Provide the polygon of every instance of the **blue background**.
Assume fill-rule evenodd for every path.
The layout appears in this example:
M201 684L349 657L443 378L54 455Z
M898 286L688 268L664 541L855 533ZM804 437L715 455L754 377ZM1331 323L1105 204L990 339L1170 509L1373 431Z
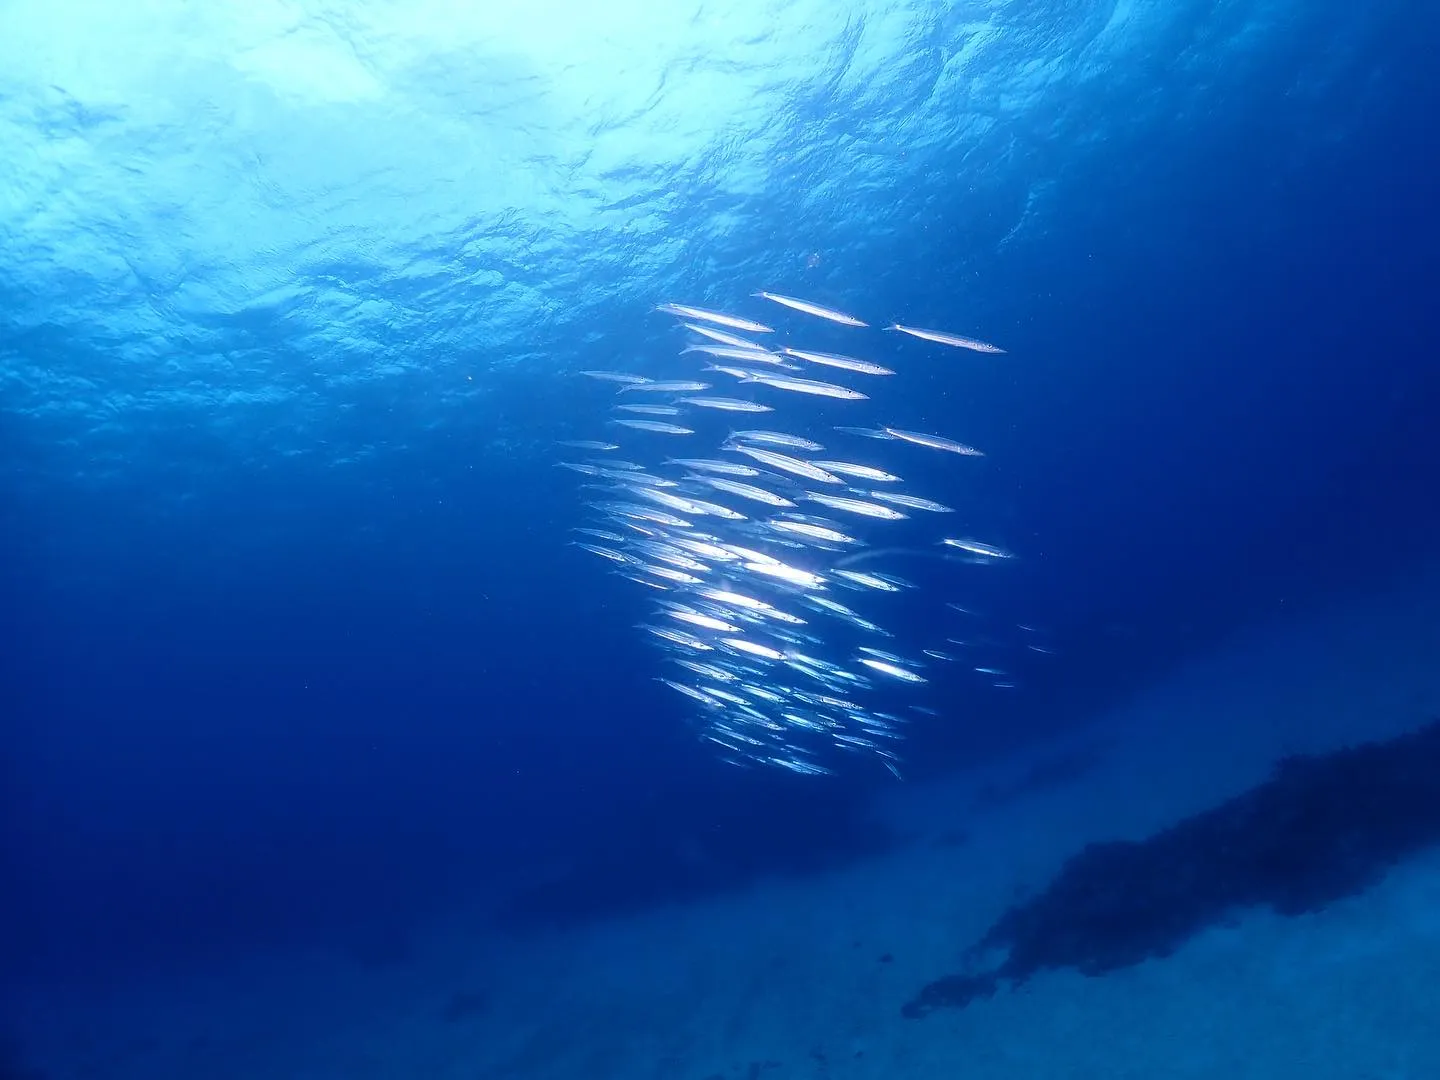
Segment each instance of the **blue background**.
M356 4L304 18L326 41L376 38L346 54L387 92L320 95L284 65L228 64L222 29L175 18L128 27L156 55L197 46L144 89L40 74L16 56L44 37L52 59L70 46L17 16L0 87L7 178L0 211L0 672L5 954L12 972L123 969L274 943L330 941L383 960L427 914L500 893L515 926L586 916L841 862L898 842L867 823L866 801L886 774L817 779L734 771L695 741L638 633L648 600L568 545L583 513L572 477L554 468L553 440L593 435L596 397L575 371L623 365L674 340L650 308L663 300L741 308L758 287L1004 342L1004 358L935 358L905 385L917 416L987 449L968 495L1019 559L975 588L989 612L1046 626L1060 653L1013 695L955 695L910 732L908 777L934 776L1073 726L1229 629L1305 599L1405 573L1440 539L1436 275L1434 9L1389 2L1176 4L1159 13L1088 4L1017 4L991 16L934 7L818 14L782 5L658 26L656 71L622 72L645 91L635 109L599 75L577 113L544 89L566 64L479 34L416 62ZM922 589L944 589L945 566L905 566ZM559 864L561 888L521 888ZM270 31L226 29L261 50ZM687 114L717 92L725 109Z

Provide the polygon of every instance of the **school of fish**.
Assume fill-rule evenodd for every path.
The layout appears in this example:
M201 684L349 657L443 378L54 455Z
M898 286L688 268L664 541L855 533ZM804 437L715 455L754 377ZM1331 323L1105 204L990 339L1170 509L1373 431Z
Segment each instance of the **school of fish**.
M831 773L845 754L870 754L899 778L905 712L934 713L921 704L890 708L895 688L924 688L931 664L958 661L956 650L926 649L919 656L902 654L870 608L885 596L911 587L904 578L872 567L893 549L871 543L878 531L918 516L944 520L951 507L901 488L900 464L865 461L870 439L904 447L906 453L953 455L960 468L985 454L946 433L917 431L881 422L868 427L834 422L870 399L866 382L896 376L896 368L862 357L802 347L806 325L862 330L869 324L852 315L788 295L762 291L753 295L799 325L783 336L769 322L675 302L654 309L674 319L684 339L670 379L616 370L588 370L581 375L615 388L605 438L565 440L566 449L587 452L559 464L581 475L594 520L577 528L577 545L656 594L653 616L639 627L664 653L661 681L689 704L700 736L736 765L762 764L805 774ZM972 536L935 535L935 550L970 563L997 563L1012 557L1003 547ZM924 342L987 356L1005 352L992 344L960 334L893 324L887 329ZM973 668L1001 689L1015 685L1001 667ZM803 434L766 417L786 410L804 420Z

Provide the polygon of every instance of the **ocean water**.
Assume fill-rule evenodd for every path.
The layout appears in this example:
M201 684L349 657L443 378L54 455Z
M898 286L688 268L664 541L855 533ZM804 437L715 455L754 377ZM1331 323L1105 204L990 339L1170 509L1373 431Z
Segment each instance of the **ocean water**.
M513 1080L1440 1075L1433 1015L1440 958L1440 520L1440 336L1435 323L1437 10L1414 1L848 2L395 3L370 0L214 5L19 1L0 7L0 967L0 1076L7 1080ZM867 502L887 481L829 488L768 466L753 481L797 506L769 507L687 480L672 455L758 465L726 440L739 428L776 429L826 446L787 454L893 471L896 490L950 506L890 523L809 500L827 492ZM775 372L867 394L854 402L707 369L704 340L661 306L680 304L767 325L766 347L832 351L890 368L872 376L803 361ZM582 371L695 381L773 412L618 413L615 404L669 405L677 395L622 389ZM807 588L711 558L690 584L668 579L676 536L746 548L825 579ZM745 517L658 528L616 457ZM979 456L835 431L837 425L941 434ZM806 621L798 629L696 591L734 590ZM774 521L845 526L846 541L782 535ZM890 324L963 334L1003 353L921 340ZM762 290L856 316L858 328L782 306ZM627 416L689 426L674 436L616 425ZM700 645L666 643L654 626L693 630ZM885 574L894 594L835 573ZM816 606L843 602L878 631Z

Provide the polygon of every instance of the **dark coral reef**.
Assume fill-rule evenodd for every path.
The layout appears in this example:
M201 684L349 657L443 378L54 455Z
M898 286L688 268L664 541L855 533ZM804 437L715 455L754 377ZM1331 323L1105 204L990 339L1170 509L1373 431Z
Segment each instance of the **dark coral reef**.
M1285 916L1312 911L1372 886L1400 859L1440 841L1440 724L1440 720L1407 735L1321 755L1288 757L1278 763L1268 781L1139 842L1092 843L1070 859L1040 895L1009 909L966 954L967 971L932 981L902 1008L906 1017L920 1017L939 1007L960 1007L1047 969L1072 968L1091 977L1171 953L1191 936L1243 909L1266 906ZM1004 957L986 966L986 957Z

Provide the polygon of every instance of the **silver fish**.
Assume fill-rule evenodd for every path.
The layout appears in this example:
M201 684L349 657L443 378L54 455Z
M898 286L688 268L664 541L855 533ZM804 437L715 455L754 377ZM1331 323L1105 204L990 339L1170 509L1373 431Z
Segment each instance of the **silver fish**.
M698 612L686 610L674 610L667 613L669 617L686 622L699 628L717 632L734 634L742 632L742 628L734 625L721 619Z
M888 329L928 341L954 347L959 347L982 353L1003 354L1006 350L979 340L947 332L917 328L893 323Z
M787 296L764 291L752 294L759 298L763 298L800 312L851 327L866 327L868 324L850 315L806 301Z
M760 448L734 444L731 449L769 466L822 483L830 483L843 486L844 481L839 477L802 460Z
M793 508L796 504L792 501L757 486L716 476L694 476L690 479L743 498L781 508Z
M779 650L740 638L722 638L719 643L734 650L769 660L779 660L784 658L784 653Z
M732 681L738 678L735 674L715 665L682 658L672 658L671 662L676 664L704 677L717 681Z
M834 509L859 515L884 520L903 520L908 516L900 511L880 504L863 500L831 495L815 492L806 492L803 497L808 500Z
M652 488L631 488L630 494L643 498L680 513L696 516L715 516L726 520L739 521L746 520L744 516L718 504L684 497Z
M753 430L731 431L728 441L752 443L815 452L825 449L818 443L806 438L775 431L751 429Z
M970 539L959 539L945 538L941 543L983 558L1000 559L1007 559L1013 557L1012 553L998 547Z
M691 345L681 350L681 355L696 353L721 359L729 359L748 360L761 363L773 363L777 364L782 362L777 353L757 347L746 347L711 345Z
M630 556L611 548L579 541L575 541L574 545L586 551L618 563L630 563Z
M642 624L638 627L674 644L681 645L697 651L711 651L714 647L701 639L687 632L674 628Z
M837 569L831 572L836 576L862 586L884 592L899 592L899 587L880 576L858 571L843 569Z
M682 403L722 411L752 413L765 413L774 411L773 407L741 399L720 397L683 397L676 400Z
M730 461L690 458L666 459L665 464L676 465L695 470L729 476L755 477L761 475L761 471L750 466Z
M773 610L768 603L731 590L715 588L696 589L698 595L719 603L741 608L758 611Z
M652 381L645 377L626 373L596 370L586 370L579 373L598 380L631 385L637 385Z
M678 486L676 482L641 471L597 467L594 475L613 480L621 487L639 485L650 487L673 487Z
M867 657L859 657L858 662L874 670L903 682L915 684L928 682L925 678L899 665L885 661Z
M736 360L763 365L767 368L779 368L785 370L799 370L799 366L787 363L779 354L774 353L719 347L696 346L682 350L682 354L697 352L719 359ZM711 365L708 370L718 370L734 375L739 369L730 365Z
M782 350L787 355L821 365L868 375L885 376L896 374L893 370L874 363L836 354L804 350L799 350L787 347Z
M773 328L757 322L739 317L691 306L667 303L657 306L656 311L702 322L712 323L737 330L754 333L774 333Z
M741 558L725 548L711 542L690 537L677 537L672 538L673 546L689 552L702 558L717 562L732 562Z
M896 664L903 665L909 663L904 658L890 652L869 646L858 646L857 651L865 653L867 655Z
M631 521L641 521L673 528L691 528L693 523L687 520L654 508L635 504L613 502L596 504L597 508L627 524Z
M766 373L757 373L748 378L742 379L742 383L757 383L784 390L839 400L855 401L868 399L868 395L848 388L828 383L789 376L773 375Z
M660 678L660 682L708 707L719 707L719 702L709 695L699 689L668 679Z
M965 444L941 436L911 431L886 426L885 431L894 438L929 448L956 453L964 456L983 457L983 452Z
M762 369L746 368L730 365L707 365L703 370L710 372L716 372L732 376L737 379L746 379L764 373Z
M625 542L627 538L620 534L604 530L585 527L575 527L572 531L606 541L612 543L621 543Z
M900 477L877 468L847 462L823 460L812 462L817 466L840 475L873 482L888 483L901 481Z
M666 422L637 419L620 419L611 419L610 423L631 428L637 430L656 433L676 435L689 435L694 433L693 429Z
M815 523L782 519L774 519L765 523L767 527L813 539L842 544L853 544L859 541L837 530Z
M682 410L674 406L667 405L623 404L614 407L616 411L621 411L638 414L656 416L679 416Z
M647 381L643 383L632 384L622 387L619 393L634 392L659 393L689 393L702 391L710 389L710 384L704 382L692 380L669 380L665 381Z
M953 512L953 508L932 500L920 497L899 493L880 490L871 490L868 495L879 501L910 509L938 513Z
M703 579L684 571L666 566L658 566L653 564L642 567L643 572L650 574L672 583L684 585L692 585L700 583Z
M821 575L779 562L743 563L744 569L762 576L771 577L808 589L816 589L823 588L825 579ZM803 620L772 609L767 615L794 624L803 625Z
M763 351L764 347L747 339L708 327L692 323L683 324L686 329L726 346Z

